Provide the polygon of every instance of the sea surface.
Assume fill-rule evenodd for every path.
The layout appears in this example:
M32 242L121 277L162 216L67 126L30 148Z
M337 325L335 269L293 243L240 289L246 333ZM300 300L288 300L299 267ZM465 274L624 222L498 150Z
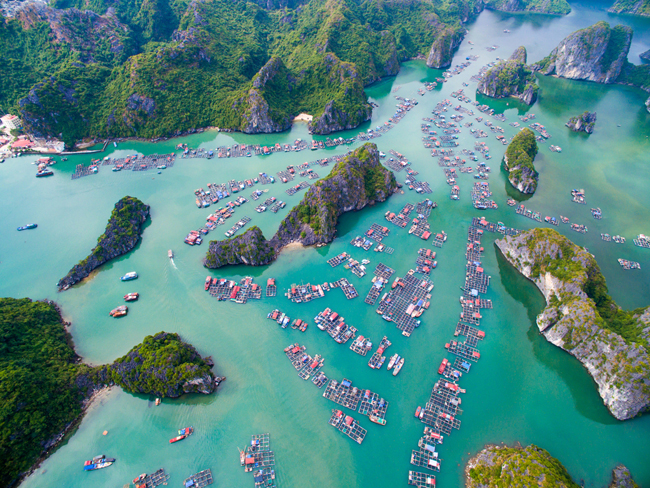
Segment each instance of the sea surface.
M481 56L462 73L420 97L417 90L443 73L416 61L406 63L397 77L386 79L367 89L378 105L371 122L342 136L351 136L384 123L394 112L397 96L416 98L419 104L389 133L374 141L383 152L393 149L403 153L434 191L428 197L439 203L429 219L433 231L446 231L450 238L438 254L431 308L422 315L422 324L408 339L364 302L375 264L382 262L402 276L415 265L416 254L423 242L391 224L385 244L396 249L392 256L351 247L350 240L384 219L384 213L423 199L407 189L384 203L342 217L336 241L326 247L284 251L273 265L252 268L240 266L208 271L200 264L208 246L190 247L182 242L187 232L202 225L214 208L197 209L192 191L209 183L252 178L264 171L272 175L290 165L347 152L348 147L238 159L179 160L163 172L112 172L103 165L98 174L71 180L76 164L89 164L90 156L74 156L55 165L53 178L35 179L34 156L11 159L0 165L0 296L56 299L69 321L77 352L90 364L105 364L126 353L147 335L172 330L216 361L215 373L228 377L215 395L166 399L156 408L154 398L113 389L92 406L75 434L23 483L22 487L122 487L139 474L164 467L171 476L168 486L180 486L187 475L211 468L218 487L253 487L253 478L240 467L238 453L256 433L270 433L279 487L407 487L408 470L425 471L408 463L425 426L413 417L416 407L427 402L442 357L450 357L443 347L452 337L461 309L458 299L465 274L465 246L468 224L477 215L525 230L535 225L505 204L511 190L500 164L505 149L488 129L474 120L474 127L488 130L492 172L489 182L499 209L479 213L471 204L472 175L459 174L461 201L451 202L443 171L421 143L420 125L436 104L466 83L465 94L474 99L476 85L468 80L486 63L509 56L519 45L527 46L530 63L546 56L567 34L600 20L631 25L635 32L629 60L638 64L638 54L650 48L650 21L605 13L606 2L572 2L573 12L565 17L484 12L472 25L452 64L459 64L472 54ZM462 486L464 466L469 457L490 443L534 443L561 460L575 480L589 487L604 487L616 463L625 463L641 486L650 485L650 415L623 422L614 419L602 403L592 379L576 359L544 340L533 321L545 304L539 291L498 256L490 233L484 239L484 267L491 276L488 294L495 308L484 312L481 358L463 378L461 428L443 441L438 487ZM541 146L535 164L541 176L537 193L525 203L528 208L589 226L587 235L572 232L566 224L555 228L595 255L616 301L626 309L650 305L650 251L633 246L632 239L641 233L650 234L650 115L642 104L648 95L638 89L541 77L539 100L531 109L515 101L480 100L505 113L504 124L486 116L512 137L520 115L534 113L553 138ZM333 379L349 378L355 386L377 392L389 402L385 428L371 423L366 417L348 410L369 433L361 446L327 425L334 403L322 397L323 390L299 378L282 351L296 341L325 358L324 372ZM56 292L56 282L95 245L118 198L133 195L151 206L151 220L137 249L99 269L91 278L63 293ZM328 306L376 344L386 334L393 344L387 354L399 353L407 362L398 376L368 368L367 361L316 328L312 318ZM311 141L305 123L297 123L289 133L257 136L208 132L160 143L123 142L100 156L171 152L179 142L210 149L237 143L291 143L298 138ZM215 300L202 289L206 275L236 279L251 276L263 287L270 276L276 279L279 296L242 305ZM348 301L338 289L308 304L293 304L283 294L292 283L334 281L344 276L355 285L361 297ZM282 182L260 187L289 205L277 214L255 212L253 200L237 209L236 218L246 215L270 238L287 212L306 192L289 197ZM368 275L359 279L343 267L331 268L325 261L343 251L370 262ZM594 135L570 133L564 122L588 109L598 113ZM311 324L306 333L280 328L265 317L275 307ZM141 299L129 305L129 316L116 320L107 315L129 291L139 291ZM84 460L101 453L118 460L111 468L87 473L82 470ZM196 434L174 446L167 443L178 429L192 424ZM571 203L570 190L584 187L588 205ZM642 270L623 271L616 258L640 261ZM626 236L626 245L603 242L601 232ZM463 128L459 148L473 149L475 139ZM135 269L141 278L125 284L118 278ZM38 229L16 233L16 226L37 222ZM593 220L589 208L601 207L603 220ZM211 233L206 240L222 237L230 224ZM563 147L560 155L547 149L550 143ZM323 177L332 166L314 169ZM173 248L173 263L166 255ZM396 175L403 184L406 173Z

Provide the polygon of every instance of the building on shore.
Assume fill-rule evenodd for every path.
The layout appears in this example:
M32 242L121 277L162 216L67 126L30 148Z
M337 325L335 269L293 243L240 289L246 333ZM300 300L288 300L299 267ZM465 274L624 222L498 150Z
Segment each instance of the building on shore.
M16 115L6 114L0 118L0 120L5 127L11 130L21 128L22 126L20 118Z

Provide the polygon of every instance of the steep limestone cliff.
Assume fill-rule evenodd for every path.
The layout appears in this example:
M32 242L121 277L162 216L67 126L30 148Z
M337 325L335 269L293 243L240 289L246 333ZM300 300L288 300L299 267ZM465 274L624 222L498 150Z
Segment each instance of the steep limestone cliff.
M609 298L605 281L593 256L552 229L533 229L515 237L509 236L495 242L505 258L521 273L535 283L546 299L547 306L537 318L537 327L548 341L570 353L582 363L597 384L601 398L614 417L621 420L629 419L650 409L650 356L647 351L650 340L650 325L641 318L648 316L648 310L623 311Z
M650 0L617 0L612 7L608 9L609 12L621 14L626 14L643 16L648 17L650 16Z
M506 151L503 162L504 167L509 174L508 179L511 184L521 192L527 194L531 194L535 192L537 187L539 175L536 171L533 163L538 150L537 144L534 133L529 128L524 128L515 136Z
M566 0L486 0L486 8L496 10L507 12L524 12L565 15L571 12L571 8Z
M482 94L493 98L515 97L521 100L528 105L532 105L537 100L538 89L534 75L531 69L526 66L527 58L527 53L525 47L521 45L508 60L503 60L488 70L483 78L478 84L477 91Z
M609 488L639 488L638 484L634 482L632 478L629 470L622 464L615 467L612 472L612 481L609 486Z
M276 251L265 238L262 232L258 227L254 226L249 229L242 235L225 240L219 241L211 241L204 262L204 266L213 269L228 265L240 264L255 265L265 265L270 263L276 258Z
M372 113L372 108L369 104L365 104L354 112L350 113L349 111L338 107L339 103L334 100L330 100L326 105L322 114L308 123L309 132L313 134L325 135L336 131L353 129L365 121L370 120Z
M104 233L99 237L97 246L93 248L90 255L72 268L65 277L60 280L57 285L59 291L67 290L71 286L87 277L95 269L108 261L126 253L134 248L140 239L144 224L150 214L150 207L136 198L128 196L123 198L116 203Z
M639 55L640 58L645 61L650 62L650 50L644 52Z
M578 132L582 131L589 134L593 133L597 117L596 112L592 113L586 111L579 116L573 117L565 124L568 127L573 131Z
M458 29L449 27L441 30L432 45L426 61L427 66L433 68L445 68L450 66L455 52L462 42L465 33L464 29Z
M329 243L334 239L339 218L343 213L360 210L366 206L385 201L391 195L397 191L397 183L392 172L385 169L379 161L379 153L375 144L366 143L335 165L328 176L318 181L308 190L300 204L293 208L281 223L278 231L271 241L272 246L278 250L290 243L297 242L307 246L322 243Z
M629 26L618 25L611 29L607 22L601 21L589 27L575 32L566 38L553 50L549 56L531 67L546 75L554 74L563 78L592 81L602 83L615 83L626 63L632 37L632 30Z
M280 225L279 230L268 242L257 227L252 228L239 237L221 241L211 241L203 266L210 268L216 268L230 264L265 265L273 261L284 246L293 243L299 243L305 246L332 242L336 235L336 228L339 218L343 213L360 210L366 206L385 201L391 195L397 191L397 183L393 174L382 166L379 161L379 153L375 144L367 143L357 149L334 166L328 176L316 182L306 193L301 203L294 207Z

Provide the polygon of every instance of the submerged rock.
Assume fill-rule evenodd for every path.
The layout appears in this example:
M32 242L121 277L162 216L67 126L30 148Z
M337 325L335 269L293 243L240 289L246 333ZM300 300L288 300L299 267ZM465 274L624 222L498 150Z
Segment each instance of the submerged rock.
M527 194L533 194L536 190L539 176L533 164L538 148L534 133L529 128L524 128L515 136L506 151L503 162L505 170L509 172L508 179L511 184L521 192Z
M591 26L575 32L566 37L548 56L531 67L546 75L555 74L561 78L592 81L600 83L615 83L626 63L632 37L632 30L629 26L618 25L613 28L606 22L601 21Z
M144 224L150 214L150 207L134 197L126 196L117 202L112 212L105 230L98 240L97 246L91 250L91 254L72 268L65 277L60 280L57 285L59 291L67 290L71 286L87 277L95 269L105 263L132 250L141 238Z
M585 132L589 134L593 133L596 121L597 116L596 112L592 113L586 111L581 115L576 117L572 117L565 125L575 132Z
M507 261L535 284L545 297L547 305L536 321L540 331L548 341L568 352L580 361L595 381L601 398L614 417L620 420L630 419L650 409L650 358L647 345L650 341L650 307L642 313L627 312L620 309L607 293L606 283L593 256L554 230L536 228L514 237L508 236L495 243Z
M452 28L445 28L437 36L432 45L426 61L427 66L433 68L445 68L450 66L455 52L462 42L464 35L464 31Z
M512 55L508 60L503 60L488 70L483 78L478 84L477 91L482 94L494 98L514 97L522 100L525 104L531 105L536 101L538 92L538 87L535 81L535 76L531 69L526 66L527 54L525 47L521 45Z

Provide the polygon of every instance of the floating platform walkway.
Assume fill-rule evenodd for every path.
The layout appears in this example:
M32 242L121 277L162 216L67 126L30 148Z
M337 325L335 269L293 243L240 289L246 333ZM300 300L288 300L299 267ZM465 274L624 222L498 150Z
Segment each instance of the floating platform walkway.
M412 270L403 278L396 278L389 293L381 299L377 311L384 319L390 322L394 322L397 328L401 330L403 335L408 337L420 323L418 319L428 307L434 285L427 277L420 278L414 277L414 271Z
M212 474L210 469L206 469L195 474L185 479L183 486L189 488L203 488L213 483L213 479Z
M161 468L153 473L148 475L136 485L142 488L154 488L161 485L166 485L171 475L165 473L165 468Z
M351 380L344 378L340 383L332 379L328 384L323 394L324 397L333 401L338 404L348 408L355 412L361 400L362 392L357 388L352 386Z
M436 485L436 480L435 476L429 474L418 472L413 471L409 471L408 484L420 488L434 488Z
M224 278L212 278L208 276L206 279L205 288L211 295L221 301L229 300L240 304L244 304L250 299L261 299L261 287L255 283L253 277L246 277L238 283L233 280L229 280Z
M368 366L373 369L381 369L386 359L384 353L387 348L393 344L388 340L387 336L384 336L381 341L377 349L373 354L368 362Z
M354 286L345 278L342 278L334 283L330 283L330 288L340 288L343 292L347 299L351 299L355 298L359 296Z
M365 357L372 348L372 342L368 339L361 335L360 335L351 343L350 348L351 350L360 355Z
M361 427L355 419L350 416L344 414L341 410L333 409L332 411L332 415L328 423L341 432L359 444L363 442L367 433L367 430Z
M327 332L337 343L342 344L346 343L350 339L356 338L357 329L345 323L345 319L328 308L318 314L314 319L316 324L319 329Z

